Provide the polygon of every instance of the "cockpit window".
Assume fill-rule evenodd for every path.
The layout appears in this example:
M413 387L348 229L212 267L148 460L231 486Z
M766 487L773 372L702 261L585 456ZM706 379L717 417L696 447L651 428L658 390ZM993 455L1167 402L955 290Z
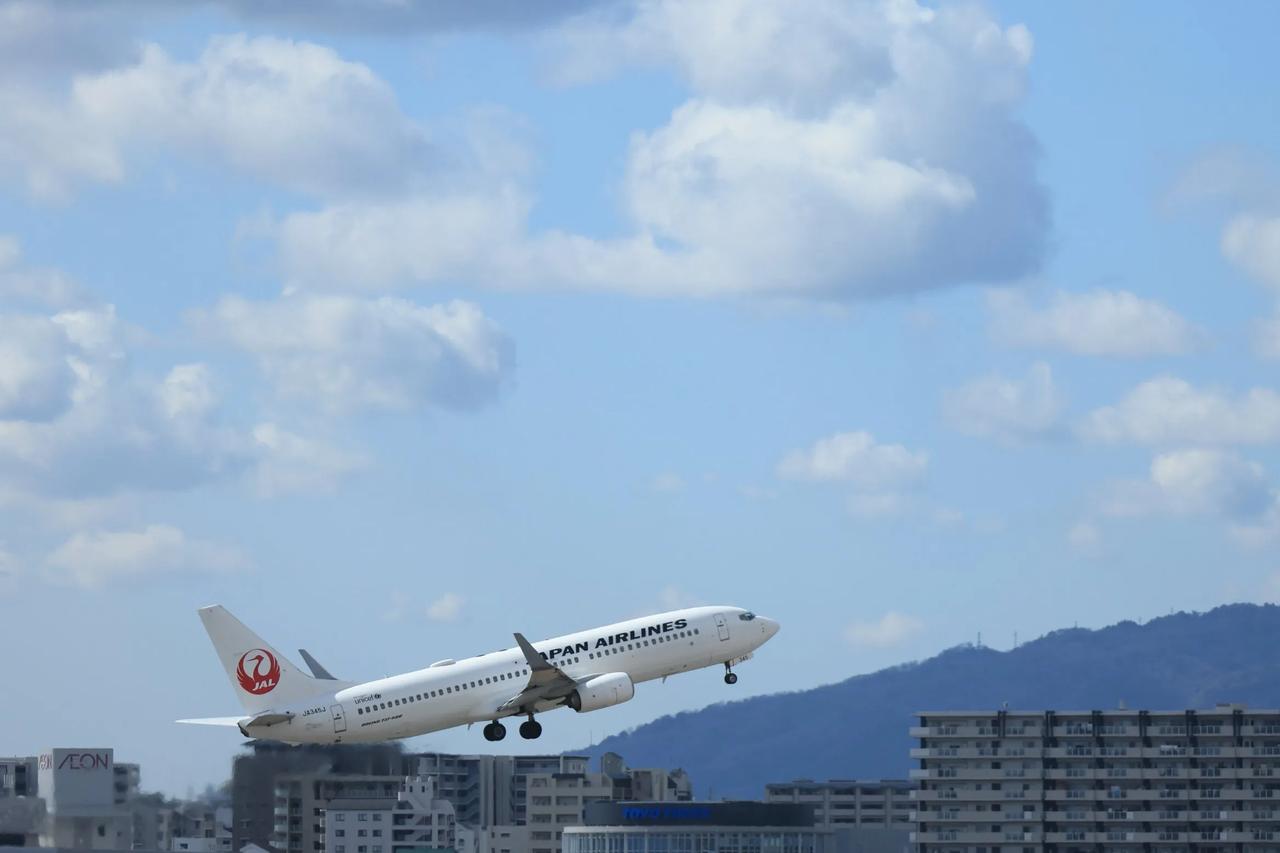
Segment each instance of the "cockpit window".
M748 611L743 613L739 614L738 618L743 621L753 621L756 617L754 613Z

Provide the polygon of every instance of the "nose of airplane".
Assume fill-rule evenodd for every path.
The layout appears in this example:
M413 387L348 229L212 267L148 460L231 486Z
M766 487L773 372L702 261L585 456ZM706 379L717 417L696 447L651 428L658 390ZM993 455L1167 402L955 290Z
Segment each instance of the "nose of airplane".
M777 621L764 617L758 617L759 622L767 640L772 638L780 629L780 625Z

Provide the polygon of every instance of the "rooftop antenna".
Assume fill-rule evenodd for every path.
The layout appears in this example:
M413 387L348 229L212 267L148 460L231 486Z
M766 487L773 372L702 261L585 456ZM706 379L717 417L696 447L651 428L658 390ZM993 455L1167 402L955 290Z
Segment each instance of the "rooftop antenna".
M982 639L981 630L977 634L977 647L982 648Z

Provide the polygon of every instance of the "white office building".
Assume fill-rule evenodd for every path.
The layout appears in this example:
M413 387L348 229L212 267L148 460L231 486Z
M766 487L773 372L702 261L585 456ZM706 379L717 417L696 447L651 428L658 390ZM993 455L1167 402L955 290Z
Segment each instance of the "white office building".
M129 793L132 779L136 790L136 766L126 765L117 770L111 748L55 748L38 756L38 791L46 806L47 816L40 839L41 846L101 850L129 849L132 845L133 833L131 816L123 805Z

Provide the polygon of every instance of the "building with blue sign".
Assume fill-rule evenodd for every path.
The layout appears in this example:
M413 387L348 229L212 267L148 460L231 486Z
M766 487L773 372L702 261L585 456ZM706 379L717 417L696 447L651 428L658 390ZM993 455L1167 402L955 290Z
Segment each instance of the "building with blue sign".
M814 826L813 808L808 805L755 802L596 802L586 806L583 826L565 827L562 853L834 853L831 831Z

